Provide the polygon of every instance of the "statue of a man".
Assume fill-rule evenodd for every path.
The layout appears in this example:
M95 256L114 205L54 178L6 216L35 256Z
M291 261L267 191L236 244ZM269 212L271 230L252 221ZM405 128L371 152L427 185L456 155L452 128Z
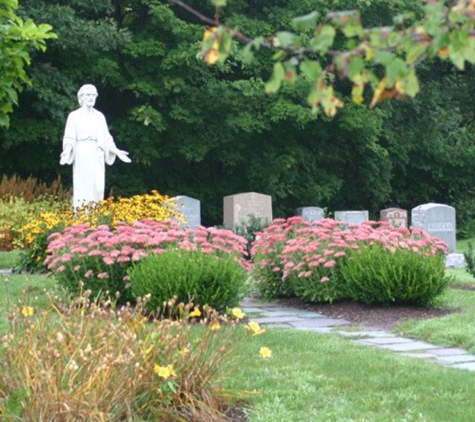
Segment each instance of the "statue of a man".
M93 108L98 94L95 86L87 84L81 87L77 94L80 108L70 113L67 120L63 141L63 149L60 159L60 165L73 164L73 204L75 208L92 202L94 203L104 199L105 179L105 164L112 165L117 157L122 161L127 163L131 162L127 152L117 148L109 131L104 115Z

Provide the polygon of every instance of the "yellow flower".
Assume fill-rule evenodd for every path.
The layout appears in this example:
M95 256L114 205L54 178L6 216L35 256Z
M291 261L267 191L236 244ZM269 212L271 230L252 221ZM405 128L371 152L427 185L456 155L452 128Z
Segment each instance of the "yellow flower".
M266 332L266 330L261 328L259 324L256 322L252 321L248 323L247 328L253 332L253 336L256 336L262 334Z
M23 306L21 313L26 317L33 315L34 311L34 309L33 308L29 306L25 306L24 308Z
M272 352L269 348L265 347L261 347L259 352L261 357L264 358L271 358L272 356Z
M179 353L182 356L187 356L189 354L190 350L186 347L182 348L184 349L179 350L178 354Z
M189 314L189 317L197 317L201 316L201 310L200 312L199 308L195 307L193 311Z
M244 318L245 314L241 309L236 307L232 309L232 314L234 318L240 319Z
M218 331L221 327L219 323L216 322L210 325L210 330L213 331Z
M161 366L155 364L154 367L154 372L160 377L167 379L172 376L175 376L176 374L172 366L173 365Z
M208 50L204 52L203 59L209 66L215 63L219 60L219 37L214 33L218 30L215 26L207 29L203 35L203 44L211 37L213 37L212 45L208 49Z

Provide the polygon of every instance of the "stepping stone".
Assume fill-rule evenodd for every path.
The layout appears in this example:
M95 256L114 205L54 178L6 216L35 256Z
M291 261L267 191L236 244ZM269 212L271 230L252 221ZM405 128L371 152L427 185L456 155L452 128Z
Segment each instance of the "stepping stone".
M413 340L405 338L399 337L379 337L375 338L371 338L361 339L360 342L365 343L377 345L387 345L398 344L411 343L414 341Z
M475 371L475 362L470 362L472 363L462 363L449 366L452 368L466 369L471 371Z
M455 364L459 363L474 362L475 364L475 357L474 355L466 354L467 355L447 356L439 356L438 359L439 362L449 364Z
M437 349L431 350L431 353L438 356L450 356L463 355L467 354L467 351L463 349L459 348L441 348Z
M299 329L308 328L332 327L335 326L348 324L350 322L342 319L322 318L316 318L312 319L297 321L289 321L289 324L294 327Z
M378 345L379 347L397 352L407 352L419 350L426 350L438 348L438 346L431 345L427 343L418 341L411 341L407 343L397 344Z
M255 322L262 324L285 323L298 322L303 322L306 320L297 317L289 316L281 316L279 317L264 317L252 319Z
M401 353L401 355L409 357L412 357L422 359L427 359L427 360L436 358L436 356L430 353L420 352L422 353ZM432 350L431 351L432 353Z
M294 317L298 317L298 312L294 311L281 311L267 310L263 310L262 313L262 317L287 317L291 316Z
M303 312L298 312L297 316L304 318L326 318L325 315L315 312L305 311Z
M337 331L337 333L346 337L358 337L379 338L391 338L396 337L395 335L388 332L379 330L380 331Z
M289 329L294 328L288 324L282 323L277 323L275 324L266 324L266 328L272 329L276 328L281 329Z
M303 331L310 331L319 333L324 334L329 334L333 333L333 328L331 327L293 327L291 328Z
M10 269L0 269L0 275L10 275L12 274L12 270Z
M265 310L261 308L251 307L241 307L242 311L247 314L256 313L261 313L265 312Z

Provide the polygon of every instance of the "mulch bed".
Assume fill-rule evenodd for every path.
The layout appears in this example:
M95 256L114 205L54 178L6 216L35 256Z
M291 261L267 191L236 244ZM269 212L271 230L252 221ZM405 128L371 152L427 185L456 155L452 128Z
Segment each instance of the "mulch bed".
M390 306L376 305L367 305L351 301L334 302L333 304L318 304L306 303L296 298L278 300L282 305L321 313L328 317L345 319L355 324L367 327L378 328L389 330L394 329L398 323L408 319L428 319L442 316L457 312L456 310L452 310L436 308L430 308L407 305L394 305Z

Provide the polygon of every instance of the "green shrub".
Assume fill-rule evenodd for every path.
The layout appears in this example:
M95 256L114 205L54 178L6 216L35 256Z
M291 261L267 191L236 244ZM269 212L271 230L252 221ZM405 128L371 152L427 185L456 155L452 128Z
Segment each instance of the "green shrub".
M344 266L345 258L338 260L338 263L334 267L328 268L321 265L312 269L312 276L299 276L299 273L295 272L290 273L286 282L290 284L295 295L305 301L315 303L324 302L329 303L348 298L348 293L345 280L341 275L341 268Z
M470 242L469 241L467 245L468 249L464 254L466 265L466 269L468 273L475 277L475 256L472 243Z
M256 240L256 233L262 232L270 223L268 219L261 217L257 217L251 213L248 217L247 221L243 221L235 227L234 232L240 236L244 237L248 241L247 248L248 256L251 257L251 247L252 243Z
M388 304L397 303L407 303L425 305L430 304L434 298L442 292L450 282L450 278L445 275L445 258L443 254L437 254L428 256L406 249L399 249L391 251L380 246L374 245L353 252L341 269L341 273L348 287L350 295L353 299L369 304L374 303Z
M232 255L223 256L218 258L216 255L203 253L198 251L176 250L169 250L160 254L149 256L143 259L136 265L129 270L132 293L135 297L142 297L151 293L151 298L147 307L152 311L160 307L172 297L177 296L178 302L188 303L191 299L197 305L207 304L217 310L223 310L227 307L232 307L237 305L244 295L245 289L246 272L239 264Z

